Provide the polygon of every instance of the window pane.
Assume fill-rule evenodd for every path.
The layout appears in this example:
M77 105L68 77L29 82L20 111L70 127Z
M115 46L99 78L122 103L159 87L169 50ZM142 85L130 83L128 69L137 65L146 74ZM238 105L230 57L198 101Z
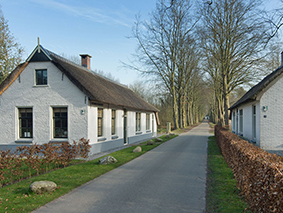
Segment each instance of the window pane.
M102 118L103 116L103 109L98 109L98 117Z
M112 119L112 135L116 134L115 133L115 119Z
M136 131L140 131L141 129L141 119L140 121L141 117L141 113L136 113Z
M47 70L43 70L45 71L42 71L42 84L46 85L47 83Z
M47 85L47 70L36 70L36 85Z
M98 136L102 136L102 120L100 117L98 120Z
M42 84L41 81L42 77L42 73L39 69L37 72L36 70L36 85L41 85Z
M101 137L103 134L103 110L102 108L98 108L97 111L98 112L97 119L98 119L97 122L98 120L97 125L98 125L97 128L97 133L98 137Z
M33 136L33 130L32 132L33 127L32 110L32 108L19 108L19 137L22 138L32 138Z
M53 108L53 116L54 134L54 138L67 138L68 136L68 119L67 108L65 107L63 108Z
M62 124L62 127L67 127L67 119L62 119L62 123L61 121Z

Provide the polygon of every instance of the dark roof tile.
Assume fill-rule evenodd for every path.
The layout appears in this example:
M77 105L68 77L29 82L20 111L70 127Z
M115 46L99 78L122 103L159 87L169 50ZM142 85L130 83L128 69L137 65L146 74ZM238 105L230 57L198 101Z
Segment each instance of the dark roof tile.
M257 95L264 89L274 80L283 73L283 66L281 66L267 76L260 82L256 85L251 88L251 89L234 104L229 108L231 110L238 107L243 104L251 102L256 100Z

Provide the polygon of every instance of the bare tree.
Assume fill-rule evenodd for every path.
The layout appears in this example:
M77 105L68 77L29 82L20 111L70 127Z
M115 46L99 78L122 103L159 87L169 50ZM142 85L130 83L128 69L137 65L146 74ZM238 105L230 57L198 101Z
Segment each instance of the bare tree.
M280 0L281 4L278 2L277 8L273 10L269 11L264 11L264 13L262 13L262 17L269 26L269 37L267 41L267 43L275 37L279 35L278 34L283 25L283 0Z
M0 83L4 80L15 67L20 63L23 51L23 49L15 40L15 39L9 29L7 20L5 20L5 19L2 11L0 7Z
M278 37L276 36L271 40L270 40L267 46L266 51L267 52L266 56L263 60L263 64L262 69L264 69L266 73L264 74L268 74L278 68L281 64L281 53L283 49L282 48L282 43Z
M194 44L193 31L197 22L191 2L188 0L175 0L168 3L164 0L159 0L156 5L156 9L151 15L149 21L141 21L141 17L138 17L133 30L133 37L138 41L138 48L135 57L140 66L135 63L133 63L130 67L141 72L146 75L150 76L163 84L172 98L172 103L174 127L176 128L183 127L185 115L184 104L186 103L185 90L189 88L187 85L191 77L191 74L196 70L197 64L194 52L196 49Z
M94 72L101 76L102 76L107 79L114 82L119 83L120 83L120 82L119 78L117 78L114 76L109 72L103 72L105 71L95 69Z
M135 93L145 100L149 103L156 106L157 105L159 104L159 98L160 94L159 91L154 84L151 84L151 82L139 80L135 80L131 85L130 83L129 88Z
M253 81L256 76L260 75L259 70L255 68L258 66L262 51L265 46L267 38L266 29L266 25L258 15L258 11L259 1L255 0L219 0L214 2L208 7L203 7L202 12L203 18L202 20L200 33L202 36L202 47L208 62L205 64L206 70L210 75L215 86L215 97L218 103L219 108L218 112L221 120L222 112L224 115L224 121L225 125L229 125L229 116L228 112L229 104L229 97L232 91L239 86L248 82Z
M62 57L67 59L72 62L78 65L81 65L81 61L79 56L73 55L68 55L64 53L61 53L60 56L62 56Z

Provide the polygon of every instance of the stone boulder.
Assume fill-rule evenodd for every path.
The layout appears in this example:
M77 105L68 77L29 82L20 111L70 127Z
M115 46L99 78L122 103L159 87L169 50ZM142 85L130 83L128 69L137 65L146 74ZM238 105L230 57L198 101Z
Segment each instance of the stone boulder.
M47 192L55 191L56 187L57 189L57 184L51 181L36 181L32 183L29 188L35 193L37 194L41 194Z
M169 136L175 136L175 133L170 133Z
M137 146L133 151L133 153L137 153L142 151L142 148L139 146Z
M170 138L170 135L166 135L165 137L166 139Z
M161 142L164 141L160 138L155 138L155 142Z
M99 160L99 164L105 165L108 164L115 163L118 161L112 156L107 156Z
M147 145L154 145L155 142L153 140L149 140L147 143Z

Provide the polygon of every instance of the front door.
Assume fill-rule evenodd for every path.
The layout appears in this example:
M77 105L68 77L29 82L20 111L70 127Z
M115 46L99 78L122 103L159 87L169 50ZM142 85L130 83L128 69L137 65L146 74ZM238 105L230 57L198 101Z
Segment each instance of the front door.
M125 145L128 144L127 129L127 112L128 111L124 110L124 143Z

